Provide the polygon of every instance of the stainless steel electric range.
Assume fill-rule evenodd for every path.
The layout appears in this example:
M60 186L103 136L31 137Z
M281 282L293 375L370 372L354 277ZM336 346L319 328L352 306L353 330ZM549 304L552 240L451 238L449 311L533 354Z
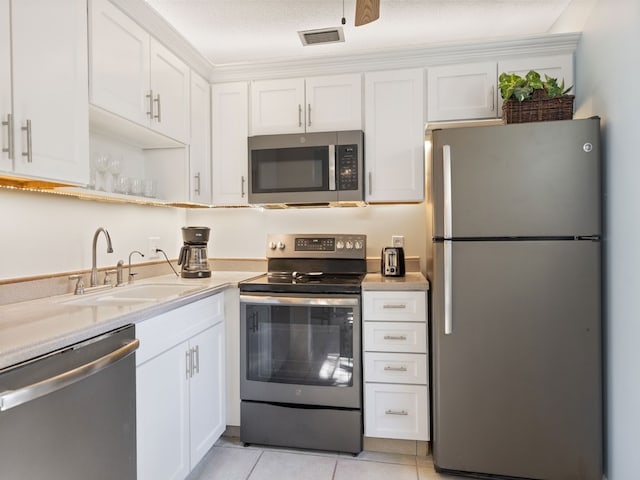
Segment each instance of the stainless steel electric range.
M311 234L282 234L267 236L268 273L255 279L240 283L241 333L241 377L240 381L241 405L241 442L356 453L362 450L361 283L366 273L366 235L344 234L315 235Z

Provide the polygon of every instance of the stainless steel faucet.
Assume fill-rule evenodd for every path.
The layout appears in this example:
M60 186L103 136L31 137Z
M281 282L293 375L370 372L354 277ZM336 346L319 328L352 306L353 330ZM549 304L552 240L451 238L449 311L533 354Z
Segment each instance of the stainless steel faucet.
M97 240L100 233L104 233L107 243L107 253L113 253L113 250L110 236L107 230L101 227L96 230L93 237L92 250L92 265L90 281L90 286L94 287L98 285L97 280L97 267L96 252Z
M139 254L142 258L145 255L139 251L135 250L131 252L130 252L129 256L128 271L128 283L133 283L134 279L134 276L137 274L131 272L131 258L134 253L135 253Z

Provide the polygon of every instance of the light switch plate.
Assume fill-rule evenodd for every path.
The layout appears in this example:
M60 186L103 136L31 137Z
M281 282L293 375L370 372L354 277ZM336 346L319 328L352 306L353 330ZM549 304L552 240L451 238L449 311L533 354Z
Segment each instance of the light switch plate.
M404 240L405 240L404 236L400 235L393 235L392 238L392 246L395 247L404 247Z

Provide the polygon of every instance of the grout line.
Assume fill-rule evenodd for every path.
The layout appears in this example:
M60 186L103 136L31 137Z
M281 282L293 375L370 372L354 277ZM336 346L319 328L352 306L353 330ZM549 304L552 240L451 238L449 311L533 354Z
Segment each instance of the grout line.
M337 470L337 466L339 458L340 457L336 457L334 465L334 467L332 475L331 480L335 480L335 478Z
M251 469L246 478L246 480L250 480L249 479L254 471L264 452L264 450L260 449L260 455L259 455Z

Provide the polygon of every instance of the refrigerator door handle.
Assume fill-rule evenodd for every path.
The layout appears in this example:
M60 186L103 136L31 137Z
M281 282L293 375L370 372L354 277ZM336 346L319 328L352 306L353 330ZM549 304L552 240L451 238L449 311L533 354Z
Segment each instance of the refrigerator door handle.
M444 214L443 222L444 238L447 239L452 238L452 203L451 180L451 150L450 145L443 145L443 216Z
M452 316L452 245L450 241L443 241L444 255L444 334L449 335L453 333Z

